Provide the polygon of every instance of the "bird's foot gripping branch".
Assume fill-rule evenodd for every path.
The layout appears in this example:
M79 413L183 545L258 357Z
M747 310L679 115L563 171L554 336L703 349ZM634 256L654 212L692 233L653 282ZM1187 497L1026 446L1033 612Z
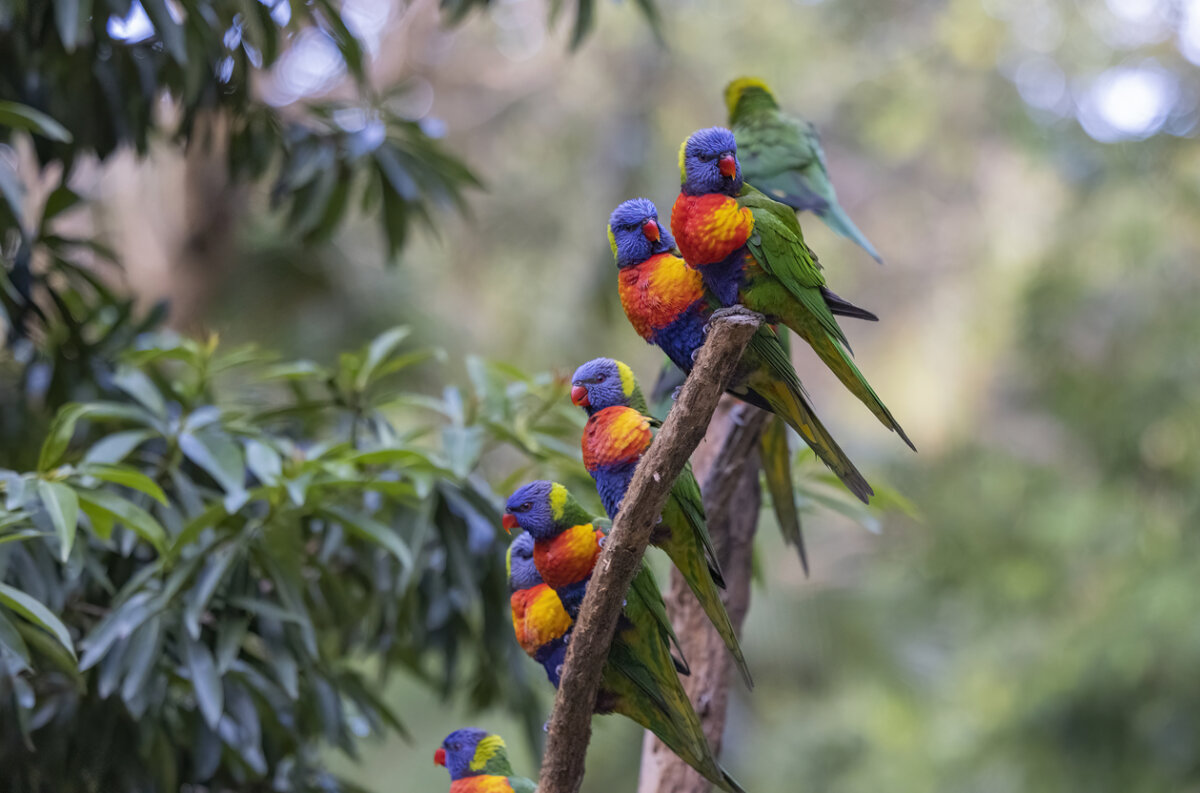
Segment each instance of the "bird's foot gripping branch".
M723 391L732 379L737 364L762 320L761 316L736 306L713 317L703 346L694 367L655 440L640 461L587 588L566 657L551 719L538 789L542 793L577 793L583 780L585 755L590 738L590 721L600 688L601 676L626 594L639 568L653 528L664 507L671 486L702 439Z

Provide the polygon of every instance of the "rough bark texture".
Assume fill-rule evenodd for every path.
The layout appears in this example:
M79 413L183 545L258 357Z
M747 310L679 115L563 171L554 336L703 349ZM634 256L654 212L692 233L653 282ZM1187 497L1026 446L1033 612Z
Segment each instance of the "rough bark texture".
M550 723L539 783L539 793L577 793L582 782L592 714L607 653L628 588L638 569L652 529L665 504L670 486L702 439L722 393L761 318L740 308L719 312L710 323L709 334L692 371L657 436L639 464L590 581L570 643Z
M721 595L733 624L739 635L749 604L753 541L761 498L758 481L759 463L757 443L769 414L726 397L710 426L706 444L702 444L692 462L702 486L708 523L727 587ZM732 658L678 571L673 569L666 603L671 620L681 640L683 651L691 666L691 675L683 679L683 685L695 707L714 752L720 754L728 703ZM652 733L645 733L638 793L705 793L713 786L663 745Z

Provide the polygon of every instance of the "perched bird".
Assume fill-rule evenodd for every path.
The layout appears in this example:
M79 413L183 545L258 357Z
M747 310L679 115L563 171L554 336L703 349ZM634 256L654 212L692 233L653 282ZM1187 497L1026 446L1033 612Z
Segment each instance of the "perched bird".
M534 793L537 786L532 780L516 776L507 757L505 741L499 736L476 728L463 728L449 734L434 754L434 762L448 769L451 777L450 793Z
M668 747L711 782L730 793L743 793L741 787L717 763L695 712L680 683L669 647L674 633L670 627L662 597L645 563L628 592L604 671L596 713L619 712L654 733ZM576 619L583 594L576 586L581 582L585 588L599 554L603 535L595 530L593 519L561 484L538 479L521 487L507 499L503 525L509 530L520 528L534 536L534 560L539 575L558 593L568 614Z
M610 518L615 519L639 461L651 444L654 420L646 414L646 403L632 371L625 363L608 358L597 358L582 365L573 373L571 395L573 403L584 408L589 417L582 434L581 445L584 464L595 481L604 507ZM680 572L729 650L748 687L752 687L752 680L736 635L718 591L724 584L708 530L700 488L688 463L673 484L660 519L651 536L651 544L665 551Z
M915 451L915 447L850 358L846 337L834 317L834 306L850 317L857 308L827 289L815 256L805 243L794 211L743 182L734 136L728 129L716 127L695 131L680 148L681 190L672 212L672 231L687 263L701 272L705 284L724 306L740 304L790 328L806 341L839 379L887 427L896 432Z
M744 77L731 81L725 89L725 100L729 116L728 122L737 141L744 179L764 193L798 211L812 211L836 233L858 244L877 262L883 263L879 254L838 203L835 190L828 174L825 156L816 130L811 123L781 111L771 91L761 79Z
M625 200L610 216L609 237L617 264L621 301L633 327L647 342L659 346L683 372L691 372L694 356L704 341L707 322L720 303L706 289L699 271L688 266L674 247L674 237L660 226L655 205L645 198ZM858 498L867 501L873 490L816 416L791 363L783 340L770 327L761 326L752 339L735 373L729 393L786 421ZM803 549L798 516L791 518L786 512L789 506L795 516L794 502L778 495L791 492L790 453L778 444L764 453L764 469L776 506L776 513L785 536Z
M544 583L553 589L570 619L577 619L584 595L605 536L597 521L572 497L563 485L545 480L536 480L517 489L508 500L501 525L509 532L520 528L534 537L533 558L536 569ZM651 570L644 563L631 585L630 598L651 617L653 630L662 642L677 653L672 665L682 674L690 674Z
M558 668L564 659L567 640L573 621L564 608L556 592L543 582L533 559L534 539L531 534L522 533L510 544L507 555L507 566L510 591L510 603L514 632L518 643L527 654L545 668L552 683L556 685L559 678Z

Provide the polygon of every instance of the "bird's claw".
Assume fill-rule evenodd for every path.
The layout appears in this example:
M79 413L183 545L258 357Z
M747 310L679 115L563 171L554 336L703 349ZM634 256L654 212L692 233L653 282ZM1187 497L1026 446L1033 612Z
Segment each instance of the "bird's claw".
M764 316L741 305L731 305L716 310L709 316L708 325L711 325L714 320L723 319L739 322L745 322L752 321L762 324L765 320Z

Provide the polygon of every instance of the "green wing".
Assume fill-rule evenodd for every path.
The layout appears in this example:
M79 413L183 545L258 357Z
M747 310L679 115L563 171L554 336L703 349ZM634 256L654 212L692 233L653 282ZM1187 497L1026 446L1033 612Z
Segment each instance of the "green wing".
M717 557L708 529L701 491L689 461L673 484L669 497L681 514L692 532L700 541L704 549L705 556L715 581L724 589L724 583Z
M750 208L756 225L747 244L755 258L767 273L775 278L819 323L826 332L843 344L850 346L819 289L826 285L817 260L804 241L802 231L793 209L772 199L750 185L745 185L737 200L740 206Z
M732 127L738 147L738 156L744 179L756 188L797 210L820 212L826 209L834 199L821 188L829 182L821 178L825 173L824 159L816 133L811 124L784 116L776 110Z
M818 456L858 498L866 502L874 492L865 479L816 415L801 384L782 344L786 336L780 338L770 327L763 325L751 340L743 361L749 363L751 368L745 384L757 397L764 400L771 411L785 419ZM794 531L799 532L798 523Z
M627 610L644 610L653 621L658 632L662 636L664 641L674 648L676 656L676 666L681 674L688 675L690 671L680 643L667 614L665 604L653 573L643 559L641 569L632 582L627 599Z
M536 793L537 785L534 781L523 777L508 776L507 780L514 793Z
M805 575L809 574L809 569L799 513L795 501L792 478L791 451L788 441L786 422L780 416L773 416L764 429L760 441L760 455L763 473L771 496L774 513L785 541L797 548Z

